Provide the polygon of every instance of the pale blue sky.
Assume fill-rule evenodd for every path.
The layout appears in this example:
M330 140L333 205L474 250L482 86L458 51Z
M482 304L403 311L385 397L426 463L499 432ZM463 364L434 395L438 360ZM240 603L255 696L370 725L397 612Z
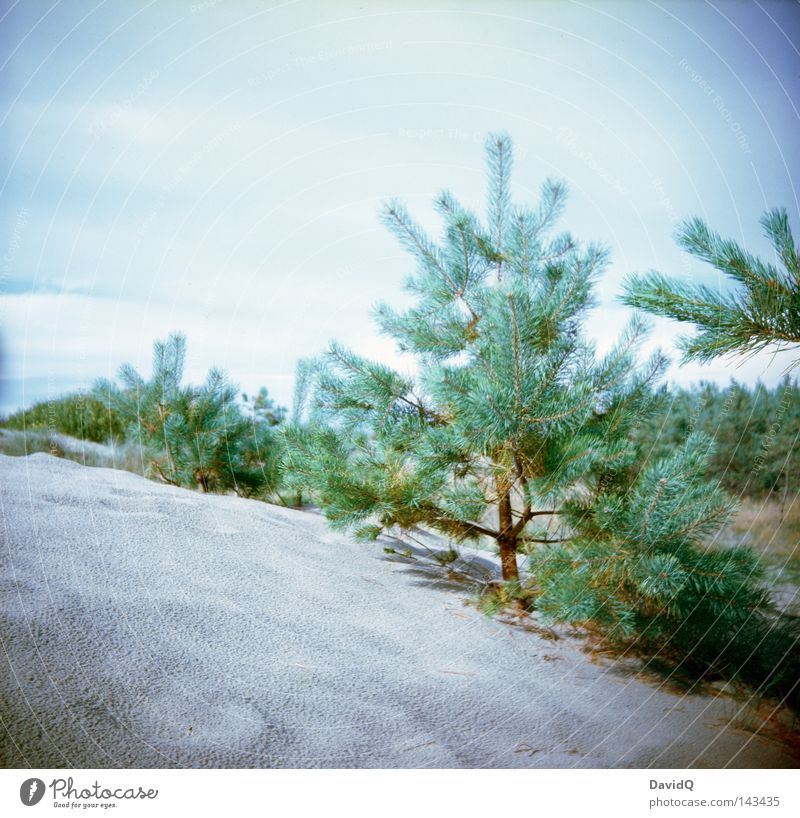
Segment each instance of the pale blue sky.
M670 238L677 220L696 213L758 253L767 253L757 220L766 207L785 206L798 233L798 140L800 6L795 2L424 2L262 2L161 0L149 2L2 3L0 253L0 335L4 357L0 410L6 410L111 376L124 360L148 370L152 340L178 328L189 336L189 378L199 380L210 365L222 365L246 391L264 383L278 400L288 403L296 359L320 351L333 336L370 356L395 361L391 343L375 334L368 310L376 300L397 301L411 263L375 218L381 200L400 196L423 223L437 229L430 202L442 187L482 209L485 183L482 141L488 130L508 130L516 144L515 196L530 201L548 174L566 178L572 195L562 227L611 245L613 263L599 289L601 304L588 325L602 346L610 342L628 315L616 300L623 275L652 268L717 283L716 274L682 255ZM729 361L670 370L673 380L778 380L786 361L763 356L738 369ZM659 320L652 339L670 350L677 326Z

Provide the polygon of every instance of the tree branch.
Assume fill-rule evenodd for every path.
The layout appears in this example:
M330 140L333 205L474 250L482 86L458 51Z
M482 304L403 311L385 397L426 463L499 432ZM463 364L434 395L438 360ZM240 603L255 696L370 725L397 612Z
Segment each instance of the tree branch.
M540 516L560 514L560 510L539 510L533 511L527 508L521 515L519 520L516 523L511 530L511 535L516 537L521 533L525 526L533 517Z
M449 516L440 509L432 507L433 515L432 523L439 521L447 523L454 527L459 528L465 533L477 533L496 539L500 536L500 532L485 527L471 520L460 520Z

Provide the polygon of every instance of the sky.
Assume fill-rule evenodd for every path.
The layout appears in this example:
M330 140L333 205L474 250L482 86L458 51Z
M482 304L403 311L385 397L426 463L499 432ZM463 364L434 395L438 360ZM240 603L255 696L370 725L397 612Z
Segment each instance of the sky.
M123 361L149 372L152 341L180 329L188 338L187 380L199 382L210 366L222 366L246 392L264 385L282 404L289 404L297 358L318 354L334 338L370 357L408 367L370 320L374 303L408 304L401 285L415 265L377 219L381 201L400 197L422 224L439 233L431 199L444 188L483 213L486 183L483 143L488 132L506 130L515 142L514 199L533 204L544 178L565 179L571 194L561 226L581 239L606 242L612 258L586 329L602 349L611 345L631 314L617 299L625 275L650 269L724 288L720 274L680 252L671 236L680 220L696 214L755 253L772 258L757 219L768 207L785 206L798 236L798 106L800 102L800 5L796 2L551 2L416 0L387 2L62 0L0 4L0 355L0 413L113 377ZM673 341L686 328L659 318L647 343L671 353L670 381L779 381L787 358L763 354L742 365L728 359L679 367Z

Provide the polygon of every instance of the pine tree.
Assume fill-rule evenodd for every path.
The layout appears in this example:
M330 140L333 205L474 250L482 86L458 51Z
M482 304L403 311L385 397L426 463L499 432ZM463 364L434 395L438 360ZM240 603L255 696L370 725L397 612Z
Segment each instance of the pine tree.
M277 451L272 427L275 419L271 404L265 390L258 405L262 411L246 416L237 400L237 390L219 369L211 369L202 386L182 385L186 351L185 336L173 333L166 341L155 341L152 377L147 381L129 364L122 365L119 375L121 386L103 380L96 385L95 393L127 422L129 439L138 441L144 451L150 452L150 470L161 479L172 484L199 488L203 492L233 490L244 496L265 496L276 487L278 470Z
M282 433L278 439L282 450L279 457L280 483L293 492L293 505L297 508L303 508L304 500L313 489L303 472L295 469L297 459L295 450L299 440L308 440L312 425L319 428L318 420L313 413L308 413L308 400L312 382L318 366L317 360L311 358L299 360L296 366L292 404L286 423L282 428Z
M679 343L686 360L707 361L719 356L751 354L768 347L781 351L798 351L800 343L800 253L794 242L786 210L776 209L764 214L760 222L780 261L780 267L756 258L732 240L725 240L710 230L702 219L696 217L683 222L676 235L676 240L683 249L728 276L738 286L730 293L718 293L706 286L671 280L656 272L631 276L625 284L624 303L655 314L694 324L699 329L695 336L682 338ZM789 369L800 363L799 357L790 363Z
M659 651L663 646L697 671L735 674L782 694L793 686L797 668L780 647L797 629L789 622L777 635L759 561L747 548L712 550L713 536L736 506L720 484L706 475L714 444L701 430L687 427L688 437L659 457L647 458L638 430L669 394L652 389L666 365L660 353L639 367L635 354L646 327L636 316L607 355L599 356L580 331L592 298L592 284L607 262L605 250L550 231L563 208L565 191L561 183L546 181L537 208L512 205L510 193L511 145L507 136L489 137L489 209L485 223L445 192L435 202L445 224L441 242L432 242L397 201L387 204L382 219L417 262L406 286L417 302L403 313L381 304L374 311L380 327L417 365L413 375L367 359L335 343L311 366L310 409L303 421L297 413L286 429L283 468L288 480L309 489L333 526L351 529L359 538L372 539L389 530L421 527L440 532L454 542L489 539L496 545L504 582L494 600L512 600L552 620L599 628L605 633Z
M285 408L277 405L273 399L269 397L268 390L263 385L255 395L250 396L246 393L242 393L242 400L247 411L255 423L264 422L271 426L278 426L285 420L286 412Z
M441 244L433 243L397 201L385 206L382 219L418 263L406 286L417 298L416 306L401 314L382 304L375 311L381 329L417 360L416 378L366 359L334 342L318 364L313 394L316 423L289 427L285 470L311 488L332 525L353 528L359 537L370 538L392 527L427 526L457 541L489 537L497 545L504 581L519 583L518 554L539 543L556 542L567 533L558 521L563 501L586 490L587 480L612 471L620 474L636 457L627 433L650 399L650 386L663 370L664 360L657 354L642 371L636 368L635 351L646 327L635 318L608 355L600 357L579 330L592 303L592 284L607 263L607 252L596 243L583 246L567 233L549 235L564 206L565 188L560 182L545 181L538 207L512 206L510 193L511 145L507 135L494 135L486 142L489 165L489 208L485 224L446 192L437 197L436 208L445 222Z

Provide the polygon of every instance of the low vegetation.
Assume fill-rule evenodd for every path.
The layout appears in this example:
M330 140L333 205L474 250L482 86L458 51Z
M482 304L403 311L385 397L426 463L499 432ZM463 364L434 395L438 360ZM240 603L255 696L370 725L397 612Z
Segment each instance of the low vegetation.
M123 439L125 435L125 423L118 413L92 393L81 392L34 404L31 408L13 413L1 423L3 427L12 430L57 433L64 434L78 439L101 443Z
M23 431L4 428L0 428L0 454L11 456L24 456L36 453L44 453L76 462L86 466L120 469L144 476L146 472L147 455L136 445L126 441L115 441L106 444L98 443L44 430Z

